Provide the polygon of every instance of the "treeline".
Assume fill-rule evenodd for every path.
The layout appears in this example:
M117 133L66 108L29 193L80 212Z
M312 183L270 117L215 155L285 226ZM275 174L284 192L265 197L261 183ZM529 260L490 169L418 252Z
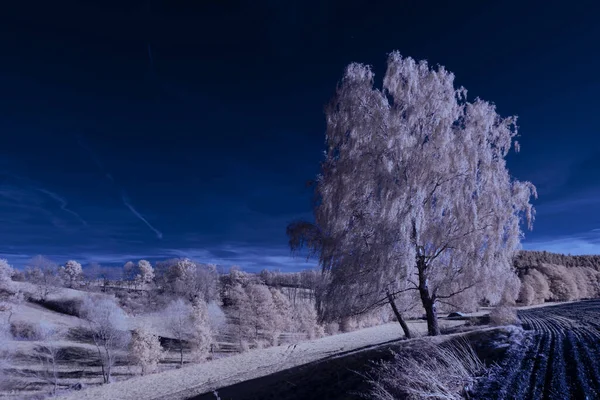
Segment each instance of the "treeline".
M577 267L585 267L600 271L600 255L568 255L548 252L546 251L527 251L520 251L514 260L514 265L520 275L526 274L528 270L541 264L548 264L561 265L568 268Z
M522 251L515 257L514 265L522 283L518 299L521 304L527 305L538 304L548 301L567 301L600 297L600 255L593 255L577 256L560 254L543 251Z

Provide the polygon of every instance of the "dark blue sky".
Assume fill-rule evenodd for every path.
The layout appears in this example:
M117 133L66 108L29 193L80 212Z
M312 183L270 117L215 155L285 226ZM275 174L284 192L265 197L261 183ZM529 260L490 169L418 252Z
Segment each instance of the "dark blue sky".
M19 1L0 8L0 255L17 265L34 254L45 254L60 262L71 256L84 262L120 263L130 259L190 256L202 261L259 269L263 267L293 269L315 264L290 258L284 226L293 219L311 217L310 194L304 183L316 175L324 146L324 104L330 99L346 64L355 61L371 64L380 79L390 50L446 66L469 91L470 100L478 96L496 103L501 115L519 114L522 152L508 160L511 173L519 179L531 180L538 187L537 218L533 232L527 234L524 247L574 253L600 253L600 72L600 27L594 2L573 1L431 2L407 1L188 1Z

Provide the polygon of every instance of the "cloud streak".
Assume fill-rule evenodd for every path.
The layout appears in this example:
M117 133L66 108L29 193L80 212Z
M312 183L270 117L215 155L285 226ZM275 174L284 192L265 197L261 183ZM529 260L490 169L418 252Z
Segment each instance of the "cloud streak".
M132 206L128 200L127 196L123 193L121 197L123 202L123 203L134 215L148 226L156 235L158 239L162 239L163 238L163 234L151 224Z
M68 202L63 198L57 194L48 190L41 188L34 188L38 191L43 193L47 195L59 203L62 210L72 215L80 221L83 225L87 226L88 224L80 215L71 209L67 208Z
M592 230L565 237L541 239L533 241L527 241L523 243L523 248L527 250L532 250L547 251L557 253L576 255L585 255L600 254L600 229L592 229Z

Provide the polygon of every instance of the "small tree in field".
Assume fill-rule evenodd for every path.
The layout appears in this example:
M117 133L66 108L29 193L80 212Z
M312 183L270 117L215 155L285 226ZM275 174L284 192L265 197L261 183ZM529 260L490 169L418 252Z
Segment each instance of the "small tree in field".
M60 268L60 273L64 276L69 288L73 288L81 279L83 276L83 270L81 264L74 260L68 260L64 266Z
M141 325L134 329L132 333L132 337L130 347L130 353L135 364L141 366L141 375L143 375L154 372L160 360L163 356L164 352L157 335L151 332L151 330L146 326Z
M525 218L531 228L534 211L529 201L536 193L534 185L511 178L506 167L505 158L513 146L518 150L516 121L514 117L503 118L497 114L494 105L479 99L467 103L465 88L454 88L454 75L443 68L433 69L424 61L419 62L395 52L390 54L382 89L373 88L374 75L366 65L354 64L349 66L327 111L327 151L318 180L315 219L318 236L323 244L320 256L321 266L330 276L325 305L331 308L372 302L382 297L411 290L417 291L426 313L429 335L438 335L437 306L439 302L451 302L454 296L467 291L477 298L485 297L493 303L501 300L507 281L513 281L512 259L519 247L522 234L520 223Z
M38 329L39 339L35 349L37 358L41 365L42 369L38 371L34 372L34 377L42 380L51 386L51 394L55 396L58 389L59 377L58 364L60 360L59 355L60 345L57 343L64 338L64 332L58 327L46 321L43 320L39 322Z
M82 315L88 322L96 347L99 360L101 362L103 382L109 384L112 380L112 368L114 365L117 351L126 347L130 340L130 336L127 327L127 315L119 306L115 299L100 297L86 297L82 305Z

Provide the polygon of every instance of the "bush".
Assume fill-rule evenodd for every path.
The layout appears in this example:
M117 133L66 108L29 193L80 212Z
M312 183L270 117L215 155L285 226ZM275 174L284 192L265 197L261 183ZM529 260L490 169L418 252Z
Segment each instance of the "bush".
M339 333L340 329L339 324L336 322L330 322L325 325L325 333L328 335L334 335Z
M81 315L81 309L83 303L81 299L73 298L68 299L52 300L38 300L34 302L48 309L56 312L73 316L80 317Z
M497 326L506 325L515 325L520 322L518 318L517 314L514 308L503 305L494 308L490 313L490 323Z
M23 321L15 321L10 324L10 331L13 337L18 340L39 340L43 339L43 335L39 328L39 324L35 324Z

